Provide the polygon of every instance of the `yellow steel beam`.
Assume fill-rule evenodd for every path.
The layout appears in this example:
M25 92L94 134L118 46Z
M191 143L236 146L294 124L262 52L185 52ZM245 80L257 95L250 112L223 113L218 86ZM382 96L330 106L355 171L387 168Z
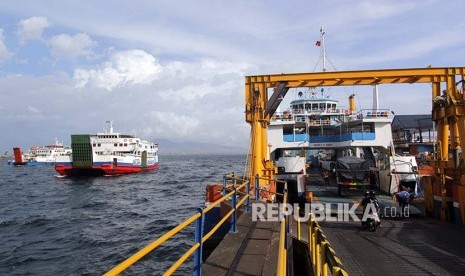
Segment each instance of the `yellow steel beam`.
M453 74L464 74L465 67L458 67L456 68L423 68L401 69L364 70L358 71L319 72L311 73L280 74L266 75L246 76L246 83L262 83L289 82L290 86L297 87L299 83L303 86L311 86L340 85L367 84L365 85L380 83L416 83L438 81L444 81L445 76Z

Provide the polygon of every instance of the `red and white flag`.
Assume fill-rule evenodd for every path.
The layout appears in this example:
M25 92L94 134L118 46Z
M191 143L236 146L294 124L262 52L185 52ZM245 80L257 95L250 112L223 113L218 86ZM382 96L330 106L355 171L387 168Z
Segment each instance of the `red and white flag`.
M319 40L317 41L316 41L315 45L317 46L321 46L321 41Z

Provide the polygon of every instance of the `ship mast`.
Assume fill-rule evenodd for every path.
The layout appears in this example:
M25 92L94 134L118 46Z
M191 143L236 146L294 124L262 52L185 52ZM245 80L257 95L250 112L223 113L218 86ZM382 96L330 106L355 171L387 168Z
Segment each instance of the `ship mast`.
M327 71L326 62L326 56L325 43L324 39L325 31L323 26L321 26L320 31L320 38L322 50L323 66L323 72L325 72Z

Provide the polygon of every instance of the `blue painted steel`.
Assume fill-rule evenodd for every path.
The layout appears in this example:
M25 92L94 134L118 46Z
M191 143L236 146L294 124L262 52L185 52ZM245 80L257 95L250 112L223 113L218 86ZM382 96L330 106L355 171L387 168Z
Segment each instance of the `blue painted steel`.
M309 136L305 134L289 134L283 135L284 142L304 142L306 141L312 143L338 142L350 141L357 140L375 140L376 138L375 133L356 132L352 133L347 133L334 135L322 136Z
M199 248L195 251L194 256L194 271L193 276L198 276L202 275L201 269L202 261L202 246L203 248L202 240L204 229L204 225L203 220L204 216L203 209L201 208L197 208L197 209L201 216L195 221L195 243L199 243L200 244Z
M250 181L249 181L246 186L247 187L246 190L246 196L248 196L246 200L245 211L247 214L249 211L250 195Z
M231 232L235 233L236 231L237 233L236 224L236 192L236 188L234 185L233 190L234 188L234 194L232 196L232 207L234 211L232 214L231 225Z
M258 200L259 198L259 175L257 174L255 178L255 200Z
M223 178L223 185L222 196L225 196L226 194L226 184L227 180L226 179L226 175L224 175Z

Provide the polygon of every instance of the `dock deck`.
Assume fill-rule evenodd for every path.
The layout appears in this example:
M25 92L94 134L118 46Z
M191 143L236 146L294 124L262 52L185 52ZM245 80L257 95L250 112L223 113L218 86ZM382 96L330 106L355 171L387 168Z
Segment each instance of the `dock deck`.
M243 213L237 221L237 233L228 233L223 240L202 265L203 275L269 275L274 275L276 272L279 241L279 222L274 222L252 221L251 213Z

